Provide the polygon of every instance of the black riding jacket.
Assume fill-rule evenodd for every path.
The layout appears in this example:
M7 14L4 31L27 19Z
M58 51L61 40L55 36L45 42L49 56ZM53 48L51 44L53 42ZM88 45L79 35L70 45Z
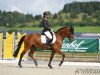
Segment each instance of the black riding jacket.
M44 31L51 31L49 22L47 21L49 20L43 19L42 24L44 28L43 32Z

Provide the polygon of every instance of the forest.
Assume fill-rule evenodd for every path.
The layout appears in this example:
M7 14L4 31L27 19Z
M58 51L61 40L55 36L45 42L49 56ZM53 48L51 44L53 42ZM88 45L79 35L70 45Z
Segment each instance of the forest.
M50 19L49 20L50 24L52 27L57 26L71 25L78 26L100 26L100 2L96 2L94 1L92 2L75 2L67 4L64 5L63 9L62 9L57 13L51 14L53 13L49 11L50 15ZM34 15L34 17L32 14L28 13L27 14L21 13L17 11L4 11L0 10L0 27L40 27L42 26L41 22L42 18L42 13L38 15Z

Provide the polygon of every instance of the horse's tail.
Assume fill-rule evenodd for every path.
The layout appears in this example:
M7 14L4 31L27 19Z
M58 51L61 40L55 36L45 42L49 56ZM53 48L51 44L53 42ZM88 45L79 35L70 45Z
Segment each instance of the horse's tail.
M18 44L18 46L16 50L14 52L13 56L16 57L17 57L18 54L23 41L25 40L23 39L27 36L25 34L20 40Z

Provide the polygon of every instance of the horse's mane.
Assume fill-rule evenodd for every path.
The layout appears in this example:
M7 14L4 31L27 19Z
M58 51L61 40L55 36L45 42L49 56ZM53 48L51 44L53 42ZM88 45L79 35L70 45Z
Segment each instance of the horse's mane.
M56 34L62 31L64 28L69 29L69 30L73 35L74 33L74 29L71 25L71 27L66 26L64 27L63 27L59 29L55 32Z
M70 28L67 26L60 28L54 33L57 33L64 29L65 28Z

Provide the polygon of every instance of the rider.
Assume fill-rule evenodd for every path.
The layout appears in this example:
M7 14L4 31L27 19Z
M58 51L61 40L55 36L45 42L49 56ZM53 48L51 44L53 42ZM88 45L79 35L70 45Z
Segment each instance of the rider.
M47 38L46 47L49 47L50 44L52 39L52 32L50 28L50 25L48 21L49 17L49 12L47 11L46 10L43 14L43 19L42 24L44 28L43 31L43 35L44 33Z

